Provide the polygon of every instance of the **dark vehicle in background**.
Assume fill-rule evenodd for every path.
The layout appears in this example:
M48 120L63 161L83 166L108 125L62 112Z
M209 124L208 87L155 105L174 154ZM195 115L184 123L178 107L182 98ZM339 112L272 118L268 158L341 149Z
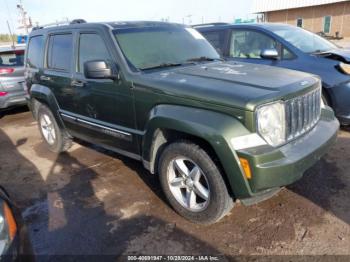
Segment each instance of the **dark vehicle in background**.
M0 186L0 262L15 261L35 261L30 242L28 234L21 217L19 210L15 207L5 189Z
M24 61L25 45L18 45L14 46L0 47L0 110L14 106L21 105L25 105L26 103L25 97L26 93L23 87L24 79Z
M199 25L194 27L202 33L221 54L223 57L237 61L268 65L282 67L310 73L318 75L322 78L323 96L323 101L333 108L340 122L345 125L350 124L350 50L344 49L317 35L301 28L282 24L247 24L235 25L219 23L215 24Z
M158 174L163 191L169 202L176 211L191 221L208 224L216 222L228 213L237 198L247 205L270 198L282 187L300 179L305 171L327 152L336 139L339 124L331 108L321 106L321 83L318 77L297 71L246 63L223 62L219 55L204 37L193 28L177 24L157 22L133 22L87 23L77 20L68 25L34 29L30 35L26 60L26 83L29 95L29 104L44 140L51 151L58 153L68 150L71 145L72 138L78 138L101 146L140 161L153 174Z

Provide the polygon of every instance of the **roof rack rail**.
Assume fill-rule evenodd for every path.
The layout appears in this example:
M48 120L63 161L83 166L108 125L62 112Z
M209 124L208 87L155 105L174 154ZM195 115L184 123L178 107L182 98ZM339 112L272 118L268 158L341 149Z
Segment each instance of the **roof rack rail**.
M32 31L42 29L47 27L51 27L67 25L74 24L80 24L85 23L87 22L83 19L76 19L72 20L69 20L59 21L43 25L38 25L40 26L33 27Z
M213 26L228 25L230 25L230 23L220 22L215 22L213 23L208 23L200 24L192 25L192 27L198 27Z
M82 19L75 19L71 21L70 24L79 24L86 23L86 20Z

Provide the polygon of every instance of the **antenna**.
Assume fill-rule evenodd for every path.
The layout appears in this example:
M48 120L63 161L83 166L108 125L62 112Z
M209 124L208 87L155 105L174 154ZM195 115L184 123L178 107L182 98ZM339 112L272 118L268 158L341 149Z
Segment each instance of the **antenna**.
M12 32L8 21L7 20L7 24L10 35L10 38L12 42L12 47L15 48L15 44Z

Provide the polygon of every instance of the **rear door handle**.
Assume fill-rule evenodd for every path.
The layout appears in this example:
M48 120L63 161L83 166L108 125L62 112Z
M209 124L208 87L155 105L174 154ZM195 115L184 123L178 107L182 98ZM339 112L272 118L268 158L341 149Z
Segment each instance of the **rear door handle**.
M42 75L41 77L40 75L40 80L45 81L51 81L51 78L47 76Z
M86 83L82 81L78 80L74 80L71 82L71 86L76 87L84 87Z

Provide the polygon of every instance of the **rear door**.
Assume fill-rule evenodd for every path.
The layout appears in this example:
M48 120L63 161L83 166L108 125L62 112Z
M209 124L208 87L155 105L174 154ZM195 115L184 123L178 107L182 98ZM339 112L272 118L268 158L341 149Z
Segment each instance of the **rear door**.
M40 76L40 82L41 84L50 88L54 94L60 108L66 111L72 112L76 112L77 105L75 89L71 86L71 82L73 69L73 50L74 36L73 32L60 32L58 33L53 33L49 34L47 43L45 63L43 72Z

